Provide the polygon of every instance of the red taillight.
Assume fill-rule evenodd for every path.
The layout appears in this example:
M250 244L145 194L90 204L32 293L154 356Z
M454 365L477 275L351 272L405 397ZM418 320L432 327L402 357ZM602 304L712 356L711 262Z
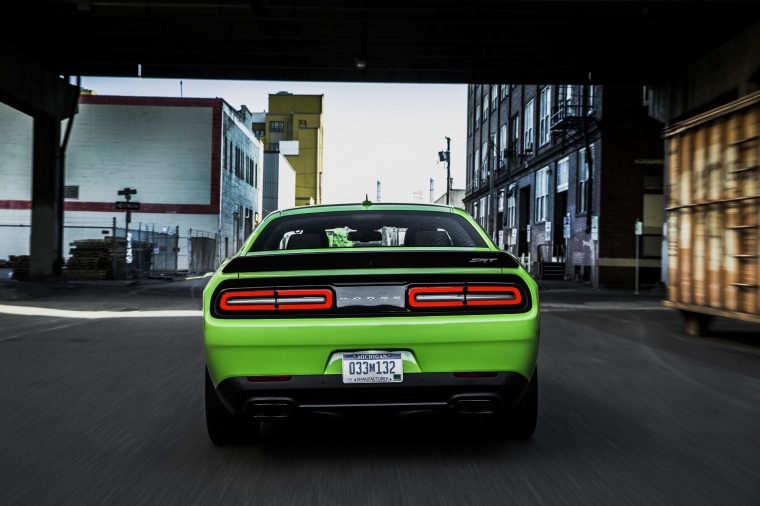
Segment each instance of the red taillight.
M229 311L245 311L274 310L276 302L274 290L260 290L258 291L236 291L226 292L221 295L219 303L221 309Z
M523 303L522 291L517 286L496 285L463 285L461 286L441 286L413 287L408 290L407 301L411 308L462 307L477 306L481 307L494 306L516 306Z
M330 309L333 304L333 295L331 290L327 289L290 289L286 290L277 290L277 310L317 310Z
M242 291L232 290L222 293L219 300L219 308L226 311L283 311L306 310L324 310L332 308L334 298L331 289L285 289L281 290L252 290Z
M473 306L510 305L518 305L522 303L522 293L518 288L513 286L485 285L479 285L469 286L468 284L467 289L466 306Z
M464 305L464 286L450 286L442 287L438 286L436 287L418 287L410 288L408 294L408 302L410 306L414 308L435 307L460 307Z

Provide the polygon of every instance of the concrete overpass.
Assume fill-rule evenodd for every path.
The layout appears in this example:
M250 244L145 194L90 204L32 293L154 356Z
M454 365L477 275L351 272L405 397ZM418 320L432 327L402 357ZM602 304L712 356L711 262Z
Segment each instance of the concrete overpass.
M0 18L0 100L34 118L33 194L30 272L33 277L48 278L61 274L65 135L60 128L61 120L75 115L78 91L75 76L97 76L194 79L414 83L556 83L637 84L648 87L652 114L665 123L757 89L760 82L760 17L755 0L678 1L458 0L41 0L32 2L13 0L4 4Z

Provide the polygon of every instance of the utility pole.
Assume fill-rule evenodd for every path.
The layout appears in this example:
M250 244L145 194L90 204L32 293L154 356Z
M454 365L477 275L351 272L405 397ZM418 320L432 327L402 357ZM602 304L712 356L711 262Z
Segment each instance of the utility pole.
M450 192L451 188L450 169L450 138L446 137L447 144L446 157L447 174L446 181L446 204L450 206Z
M446 178L446 205L450 205L450 192L451 188L450 167L450 137L445 137L447 142L447 148L445 152L443 151L439 152L439 160L446 162L446 169L447 173Z

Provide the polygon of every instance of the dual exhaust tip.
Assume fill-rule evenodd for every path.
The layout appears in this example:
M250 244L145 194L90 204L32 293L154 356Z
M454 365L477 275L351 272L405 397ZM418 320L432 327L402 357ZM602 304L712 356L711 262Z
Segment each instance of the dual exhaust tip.
M448 409L458 415L488 415L496 413L503 409L503 401L498 395L485 393L483 394L460 394L451 397L448 402ZM264 398L249 400L245 406L245 412L254 419L262 421L266 420L275 421L290 418L298 411L298 406L295 400L287 398Z

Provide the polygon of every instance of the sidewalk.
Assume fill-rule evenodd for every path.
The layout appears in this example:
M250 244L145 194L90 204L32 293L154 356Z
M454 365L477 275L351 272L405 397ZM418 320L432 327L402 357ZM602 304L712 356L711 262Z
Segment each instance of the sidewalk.
M11 279L0 274L0 305L28 306L75 310L114 310L119 311L140 310L201 308L202 292L209 278L196 276L178 276L129 280L70 280L32 281Z

